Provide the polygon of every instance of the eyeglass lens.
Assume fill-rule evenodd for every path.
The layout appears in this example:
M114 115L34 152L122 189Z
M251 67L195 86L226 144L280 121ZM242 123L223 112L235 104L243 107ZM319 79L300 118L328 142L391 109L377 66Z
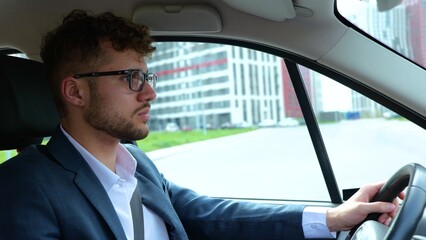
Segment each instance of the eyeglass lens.
M141 71L132 71L131 75L130 88L134 91L142 91L143 87L144 87L145 81L152 87L150 88L155 88L156 82L155 84L156 78L153 74L149 73L149 74L144 73Z
M132 71L131 74L132 74L131 77L130 86L131 90L136 91L141 91L143 87L144 83L144 79L145 81L143 74L139 71Z

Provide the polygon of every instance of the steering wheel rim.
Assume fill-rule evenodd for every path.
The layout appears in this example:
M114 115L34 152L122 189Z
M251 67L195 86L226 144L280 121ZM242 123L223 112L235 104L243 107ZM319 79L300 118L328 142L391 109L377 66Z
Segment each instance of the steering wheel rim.
M392 202L398 195L402 191L407 187L406 196L400 209L390 225L387 233L384 239L386 240L395 239L411 239L423 214L423 210L426 205L426 169L420 164L413 163L404 166L400 169L385 183L377 194L373 198L371 202L379 201ZM380 214L375 213L367 216L367 218L351 230L349 235L354 237L358 228L367 220L377 220Z

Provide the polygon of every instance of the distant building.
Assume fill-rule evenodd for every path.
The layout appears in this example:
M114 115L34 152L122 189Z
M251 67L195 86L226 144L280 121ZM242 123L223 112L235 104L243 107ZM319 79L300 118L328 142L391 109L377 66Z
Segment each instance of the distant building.
M159 81L156 90L158 94L157 99L153 104L150 123L152 128L161 129L169 122L176 122L180 127L197 128L218 128L222 126L239 125L256 125L263 120L271 120L278 121L284 118L283 72L281 59L272 55L244 48L226 45L203 43L181 42L165 42L156 44L157 50L150 62L150 71L156 72L159 76Z

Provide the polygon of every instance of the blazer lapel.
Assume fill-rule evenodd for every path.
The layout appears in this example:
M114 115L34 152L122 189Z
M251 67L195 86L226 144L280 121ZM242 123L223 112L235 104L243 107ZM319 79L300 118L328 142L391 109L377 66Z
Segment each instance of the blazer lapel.
M94 173L86 171L86 169L80 169L76 176L75 180L75 184L79 187L81 191L99 212L107 223L110 228L117 238L118 239L126 239L126 237L120 221L108 196L103 187L97 178L93 178Z
M180 239L187 239L186 234L177 214L172 206L170 201L165 194L159 187L154 184L147 178L140 174L141 173L136 172L135 175L139 182L139 189L142 201L143 204L154 212L161 218L163 219L166 224L168 230L169 236L171 240Z
M74 182L88 200L99 212L115 235L117 239L127 239L119 219L107 194L99 180L77 150L73 146L58 127L58 128L47 145L47 149L55 160L65 168L75 173L75 177Z
M169 200L165 197L165 193L163 192L148 179L136 172L136 177L139 181L140 185L139 189L143 204L152 210L167 223L173 226L175 225L174 219L177 219L178 217L173 208Z

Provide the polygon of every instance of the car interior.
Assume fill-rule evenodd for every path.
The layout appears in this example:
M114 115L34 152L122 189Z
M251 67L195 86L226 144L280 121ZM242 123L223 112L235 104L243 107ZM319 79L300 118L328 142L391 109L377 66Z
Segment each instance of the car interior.
M17 153L31 144L43 144L59 124L59 116L49 88L45 80L44 69L39 53L42 36L61 22L62 17L74 9L86 9L97 13L111 11L118 15L149 26L157 45L157 51L148 64L159 76L157 99L153 104L155 110L152 120L153 135L157 132L213 131L217 129L238 128L246 123L252 130L246 138L255 139L256 149L244 146L241 153L235 150L242 140L224 142L230 149L226 157L245 159L245 164L235 163L213 152L201 152L203 142L189 147L147 152L162 171L174 181L191 185L202 193L216 197L277 204L301 204L315 206L337 206L349 198L343 194L372 181L388 180L385 186L374 199L378 201L391 201L401 191L406 191L406 199L401 202L401 210L389 227L376 222L377 216L369 216L374 221L367 221L352 231L337 233L340 239L387 239L426 239L426 216L424 210L426 203L426 153L423 148L426 141L426 59L426 46L426 39L418 45L414 44L415 35L411 36L409 44L414 47L406 54L397 47L379 39L342 16L344 10L340 0L273 0L257 1L235 0L131 0L124 2L110 0L100 1L75 0L64 2L54 1L2 0L0 4L0 113L0 151ZM202 108L197 110L203 117L191 119L190 114L167 112L170 106L181 107L188 112L191 107L183 107L188 99L183 98L181 102L167 99L171 91L188 92L197 87L196 76L211 85L192 93L209 97L209 91L216 86L227 90L223 96L235 108L251 104L251 109L263 109L250 117L243 110L238 121L222 112L214 117L214 104L200 102ZM270 84L272 89L290 89L278 98L265 98L265 108L259 93L248 101L236 90L238 82L214 84L215 76L212 72L224 69L185 74L203 67L220 66L234 63L234 78L255 89L268 84L264 81L254 84L251 79L264 74L280 80ZM414 9L423 9L426 17L426 0L407 1L364 0L349 2L354 9L361 5L373 5L388 22L386 26L398 25L400 32L409 22L400 21L390 12ZM355 97L373 102L366 111L344 110L346 115L318 100L314 96L321 96L335 102L345 102L337 90L344 92L354 91L347 103L356 107ZM256 56L276 62L270 68L251 74L252 68L239 66L238 52L242 56ZM233 194L244 177L262 179L266 184L257 186L253 184L245 192ZM198 159L212 155L213 163L191 161L184 165L176 163L180 158L188 158L189 154ZM204 62L190 62L209 49L214 49L203 56L212 58ZM295 115L286 110L292 106L275 102L295 102ZM366 113L373 108L380 109L377 119ZM264 186L271 183L273 193L263 194ZM282 153L271 153L266 145L282 149ZM226 52L224 61L212 54L220 51ZM172 83L188 87L183 90L170 87ZM277 140L267 131L281 131ZM182 74L182 78L172 79L170 72ZM284 170L275 162L286 159ZM326 85L340 86L326 92ZM222 179L222 185L211 186L218 179ZM167 61L168 52L176 62ZM213 166L223 172L214 174ZM426 37L426 30L423 23L421 31ZM176 165L184 166L179 174ZM250 161L245 154L256 156ZM289 125L278 125L288 119ZM144 150L144 142L136 143ZM272 114L279 107L282 113ZM281 175L288 175L286 180L280 179ZM423 52L423 58L414 56ZM387 139L388 133L396 134ZM276 159L268 163L267 158ZM169 157L175 161L163 160ZM392 113L393 118L384 113ZM164 126L172 126L169 131Z

